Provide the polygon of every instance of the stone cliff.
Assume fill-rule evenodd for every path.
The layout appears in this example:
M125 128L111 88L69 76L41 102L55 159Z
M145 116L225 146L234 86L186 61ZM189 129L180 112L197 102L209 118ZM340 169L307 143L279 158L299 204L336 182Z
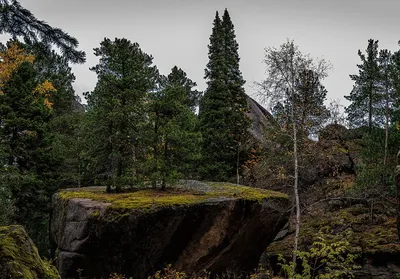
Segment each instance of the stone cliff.
M152 189L138 189L132 192L116 194L106 194L103 188L70 189L57 193L53 199L53 212L51 220L51 238L57 260L56 264L63 278L78 278L78 269L83 277L94 278L106 278L110 273L115 272L136 278L143 278L170 263L173 268L192 274L207 270L214 273L250 271L257 266L261 254L288 220L290 202L287 196L276 192L229 184L190 182L165 192Z

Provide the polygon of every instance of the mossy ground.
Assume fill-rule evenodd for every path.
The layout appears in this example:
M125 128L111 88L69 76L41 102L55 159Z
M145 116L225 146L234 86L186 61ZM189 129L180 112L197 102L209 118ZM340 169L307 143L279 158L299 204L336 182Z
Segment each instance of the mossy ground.
M397 243L396 219L394 215L388 212L375 213L371 215L370 209L362 205L358 205L337 210L303 216L301 226L299 243L300 249L306 250L312 243L318 232L322 230L323 232L333 236L338 235L345 231L349 232L346 237L352 248L352 252L364 255L383 254L400 254L400 244ZM267 249L267 252L274 255L281 254L288 256L292 254L294 239L293 233L280 241L273 242Z
M56 269L48 262L40 258L37 249L27 235L24 229L20 226L4 226L0 228L0 278L9 278L9 276L14 279L60 279L59 275Z
M169 188L165 191L149 188L132 190L131 192L121 193L106 193L103 188L83 188L76 190L61 191L59 195L62 199L67 200L74 198L79 198L90 199L111 204L110 208L133 209L150 208L162 206L183 205L209 201L220 198L240 198L248 200L255 200L260 202L264 199L274 198L287 200L288 196L282 193L227 183L207 183L209 189L205 191L198 191L194 189L186 189L179 187L173 187Z

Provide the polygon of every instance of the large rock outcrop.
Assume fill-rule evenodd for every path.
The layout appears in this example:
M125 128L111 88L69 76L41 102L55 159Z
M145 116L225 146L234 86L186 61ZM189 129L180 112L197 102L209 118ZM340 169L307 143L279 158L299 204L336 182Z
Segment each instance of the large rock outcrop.
M2 226L0 229L0 279L59 279L60 277L55 267L50 265L47 261L42 260L39 255L36 247L22 226Z
M279 130L279 126L276 121L270 113L262 106L251 97L247 96L247 101L249 108L248 116L251 120L251 126L249 130L250 134L254 137L255 141L261 143L265 143L264 134L267 128L274 127Z
M231 184L211 183L206 184L192 182L165 192L149 189L139 190L130 193L106 194L103 188L71 189L57 193L53 198L53 212L51 220L51 236L58 267L62 278L78 278L78 269L83 277L94 278L106 278L112 271L141 279L170 263L173 267L191 274L207 270L213 273L220 273L228 271L249 271L257 266L261 254L288 220L289 214L289 199L285 194Z

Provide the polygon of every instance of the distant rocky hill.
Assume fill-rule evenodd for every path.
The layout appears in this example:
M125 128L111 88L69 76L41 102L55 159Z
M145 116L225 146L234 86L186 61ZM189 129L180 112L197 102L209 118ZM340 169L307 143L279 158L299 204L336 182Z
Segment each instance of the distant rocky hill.
M262 142L264 141L263 133L266 128L272 125L276 125L272 115L262 106L259 103L249 96L247 96L247 100L250 108L250 112L248 114L249 117L252 121L252 125L250 131L250 132L254 137L257 141Z
M85 106L78 100L74 100L72 104L72 108L73 112L83 112L81 113L85 112Z

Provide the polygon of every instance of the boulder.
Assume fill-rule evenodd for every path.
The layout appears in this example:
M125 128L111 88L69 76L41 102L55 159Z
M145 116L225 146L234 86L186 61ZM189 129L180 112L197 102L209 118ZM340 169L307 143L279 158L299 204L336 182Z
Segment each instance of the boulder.
M287 196L281 193L224 183L196 183L192 182L163 191L152 189L137 189L128 193L106 194L103 187L95 187L64 190L54 195L52 203L53 209L50 232L56 263L62 278L78 278L78 269L81 276L86 278L106 278L111 273L115 272L138 279L145 278L153 272L171 264L173 268L193 274L207 270L214 274L229 272L249 271L256 267L264 250L286 223L290 213L290 202Z
M59 279L60 277L56 269L47 262L41 259L35 246L22 226L2 226L0 229L0 279Z

